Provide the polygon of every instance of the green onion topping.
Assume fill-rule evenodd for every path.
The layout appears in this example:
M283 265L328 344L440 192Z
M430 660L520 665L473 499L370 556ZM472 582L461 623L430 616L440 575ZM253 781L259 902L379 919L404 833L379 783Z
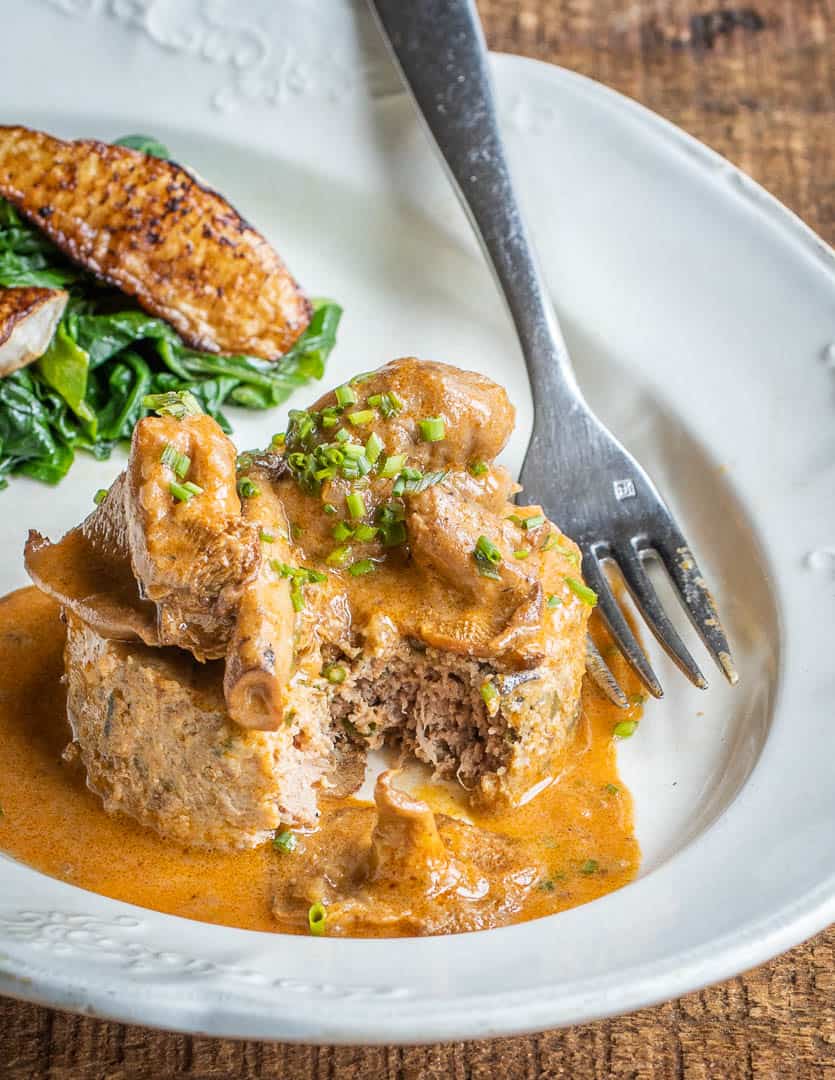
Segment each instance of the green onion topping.
M478 539L473 554L480 575L500 581L500 574L497 568L502 562L501 552L486 536L482 535Z
M583 583L571 577L565 577L566 583L573 593L584 603L592 607L596 606L598 599L597 594L590 588Z
M529 549L518 549L513 552L515 558L521 560L525 559L529 557L531 553Z
M353 530L344 521L340 521L331 530L332 536L339 542L345 541L353 536Z
M395 547L406 542L407 536L405 522L405 510L401 502L393 501L380 507L376 515L376 520L381 540L385 547Z
M343 683L345 681L347 674L346 668L344 666L333 664L335 665L329 665L324 668L322 673L329 682L336 685Z
M172 482L169 486L169 490L172 496L179 502L188 503L192 497L203 493L203 489L196 484L189 482L182 483Z
M161 416L171 416L177 419L182 419L190 415L200 415L203 411L194 395L187 390L180 390L157 394L145 395L142 400L142 407Z
M101 488L103 489L98 489L94 495L94 504L98 506L105 500L108 494L108 489Z
M367 441L365 447L365 456L372 464L376 463L383 449L383 442L376 433L372 432Z
M377 527L364 524L359 524L353 531L353 536L356 541L361 542L367 542L373 540L379 531Z
M366 558L358 561L349 567L348 571L353 577L362 576L374 571L375 565L371 559Z
M492 681L487 680L480 686L480 693L485 705L489 706L499 695L498 691Z
M583 874L588 875L592 874L598 871L599 867L599 863L593 859L587 859L580 868L580 872Z
M621 738L629 738L634 734L638 726L638 722L634 720L626 720L618 723L614 726L613 731L614 736Z
M325 560L328 565L340 567L345 565L349 560L351 556L351 547L343 546L332 550Z
M429 417L419 421L418 427L422 441L435 442L443 440L445 436L445 421L440 417Z
M269 543L273 543L275 539L274 535L263 530L260 530L259 537L262 542Z
M310 906L308 913L308 923L311 934L315 936L324 936L327 916L325 906L321 902L317 902Z
M546 600L546 604L548 608L555 608L561 606L563 602L562 599L554 594L549 594Z
M348 405L355 404L358 400L355 392L348 384L337 387L334 393L339 406L344 407Z
M406 454L396 454L387 457L384 464L380 470L380 476L384 478L393 478L403 469L406 459Z
M468 469L472 476L477 477L487 472L489 467L484 461L474 461L469 464Z
M321 583L327 579L327 574L304 567L294 567L276 560L271 560L270 567L283 578L289 579L291 600L294 611L299 612L304 608L304 600L303 587L307 585Z
M259 487L247 476L239 478L237 487L239 495L243 498L250 498L259 496L261 492Z
M285 829L276 833L273 839L273 847L276 849L286 853L291 853L296 849L298 841L296 835L290 830Z
M606 784L605 789L609 794L614 795L619 794L619 788L614 784L610 782Z
M162 452L160 460L162 464L168 466L180 480L185 479L188 473L191 464L191 460L189 456L180 452L171 444L166 444Z
M347 414L348 420L353 424L359 426L363 426L371 423L374 419L374 411L370 409L366 409Z
M354 491L350 493L346 498L346 505L351 519L356 520L360 519L366 514L366 508L363 493Z
M329 515L334 515L338 513L337 507L330 503L325 503L323 506L323 512Z

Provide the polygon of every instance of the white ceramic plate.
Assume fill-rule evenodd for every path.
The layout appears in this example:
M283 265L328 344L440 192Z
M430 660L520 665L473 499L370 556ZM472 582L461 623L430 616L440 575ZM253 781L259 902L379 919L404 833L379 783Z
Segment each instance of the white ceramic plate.
M635 796L644 867L637 883L600 901L551 918L495 931L428 940L346 941L259 934L197 924L102 899L0 858L0 992L133 1022L222 1035L337 1042L410 1042L486 1036L575 1023L668 998L756 965L835 919L835 717L835 365L835 264L832 252L784 208L725 161L637 105L566 70L499 55L493 67L509 146L530 222L587 396L668 494L714 585L740 663L741 685L731 692L713 671L712 689L700 695L654 654L668 693L621 752L621 768ZM157 134L269 234L309 290L341 299L347 312L328 382L410 352L482 370L507 385L520 410L520 425L506 459L519 466L530 420L530 399L518 351L484 265L362 9L343 1L104 3L93 0L39 0L16 9L18 47L3 51L3 120L107 139L136 130ZM105 465L83 459L56 491L19 481L0 497L0 587L24 584L20 552L29 525L55 536L87 512L91 498L123 465L118 458ZM238 416L239 445L253 445L284 425L282 414Z

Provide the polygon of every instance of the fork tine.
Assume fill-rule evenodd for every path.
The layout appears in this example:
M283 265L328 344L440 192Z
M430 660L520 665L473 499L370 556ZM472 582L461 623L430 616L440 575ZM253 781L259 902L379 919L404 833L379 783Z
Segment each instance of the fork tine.
M731 685L735 685L739 678L731 655L729 643L721 624L715 602L683 535L671 525L667 525L664 541L654 541L652 546L659 556L678 591L680 600L708 650L714 658Z
M587 550L583 561L582 570L585 581L598 595L598 609L624 656L654 697L659 698L663 697L663 690L655 674L624 616L613 594L596 556Z
M627 708L629 704L628 698L611 671L597 648L591 636L587 634L586 645L586 668L588 673L597 686L609 701L621 708Z
M701 689L707 689L708 684L701 670L680 638L665 612L639 555L634 546L627 541L612 548L611 555L618 566L636 606L666 652L695 685Z

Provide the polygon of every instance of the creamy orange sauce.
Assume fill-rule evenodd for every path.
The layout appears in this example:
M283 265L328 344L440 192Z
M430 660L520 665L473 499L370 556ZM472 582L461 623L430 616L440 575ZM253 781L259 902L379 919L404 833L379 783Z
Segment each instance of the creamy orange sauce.
M302 920L279 926L270 910L286 861L309 858L328 843L330 814L353 801L325 801L317 835L303 838L290 855L267 845L255 851L230 853L181 848L125 818L109 816L86 786L81 767L62 756L69 740L62 683L64 631L57 604L32 587L0 599L0 850L46 874L100 894L181 917L255 930L306 932ZM415 791L437 811L468 820L488 830L519 839L544 870L513 922L555 913L599 897L628 883L637 872L641 852L634 835L632 798L618 779L612 730L616 722L640 718L639 686L617 652L608 652L606 661L636 704L626 713L608 704L586 679L575 749L561 778L522 807L497 814L477 814L462 806L448 788L424 783ZM599 646L607 653L606 636L596 627Z

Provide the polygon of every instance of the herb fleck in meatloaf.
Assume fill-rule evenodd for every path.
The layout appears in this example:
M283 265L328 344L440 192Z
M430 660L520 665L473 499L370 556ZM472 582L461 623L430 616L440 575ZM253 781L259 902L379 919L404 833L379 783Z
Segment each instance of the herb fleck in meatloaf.
M246 847L264 840L278 824L312 825L320 792L345 792L360 782L365 752L386 742L430 764L436 775L457 779L478 803L517 802L537 784L557 773L574 724L585 664L585 633L593 596L580 580L578 548L534 507L510 502L518 488L494 461L513 428L513 411L502 388L481 376L409 357L339 387L308 410L291 411L289 429L264 452L236 455L215 422L182 406L137 425L128 468L90 518L56 545L32 533L26 563L37 585L63 602L68 618L67 664L70 717L91 783L108 805L187 843Z

